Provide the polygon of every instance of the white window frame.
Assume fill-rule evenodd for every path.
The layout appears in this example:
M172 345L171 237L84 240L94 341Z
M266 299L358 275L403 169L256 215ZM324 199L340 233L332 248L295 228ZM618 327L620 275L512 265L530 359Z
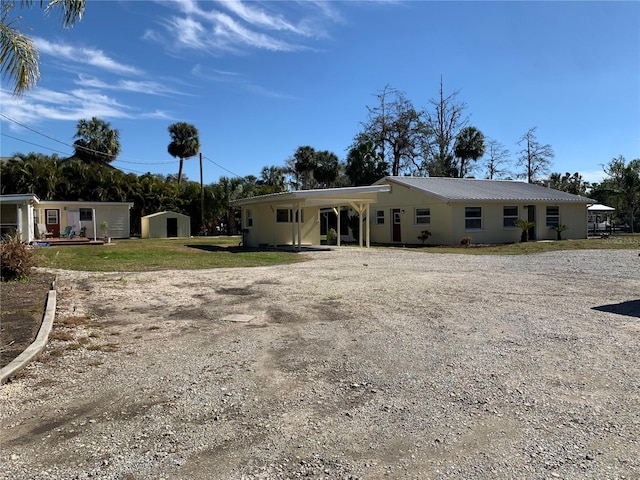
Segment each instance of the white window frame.
M80 221L93 221L93 210L94 209L90 208L81 207L80 209L79 207L79 217ZM90 219L83 218L83 212L86 216L87 211L89 214Z
M552 206L550 205L546 207L545 211L546 215L546 227L551 228L560 225L560 206ZM549 214L549 209L555 209L556 213Z
M385 210L379 210L381 209L377 210L376 211L376 216L375 225L378 226L384 226L385 224Z
M253 216L252 209L248 209L246 210L245 223L245 228L252 228L253 226Z
M59 224L59 210L55 209L50 209L46 210L46 224L52 225L56 225ZM49 216L53 214L53 216Z
M507 205L503 207L503 228L509 229L513 228L514 230L518 228L515 222L519 219L519 207L516 205ZM515 209L515 214L507 214L506 209Z
M478 206L470 206L465 208L465 230L472 230L477 231L483 229L482 207ZM479 216L474 215L472 216L468 216L471 210L475 211L479 211ZM479 221L479 226L469 226L471 222L475 223Z
M430 214L430 207L418 207L414 209L414 225L421 226L431 225L430 219L431 215ZM418 213L421 211L425 212L427 213ZM427 221L420 221L425 220Z

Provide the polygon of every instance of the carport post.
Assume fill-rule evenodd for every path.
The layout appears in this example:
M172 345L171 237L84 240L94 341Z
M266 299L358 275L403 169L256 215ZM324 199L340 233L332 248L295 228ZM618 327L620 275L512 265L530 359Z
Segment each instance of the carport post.
M370 249L370 220L369 222L370 215L369 217L370 211L370 204L367 203L366 208L366 221L365 225L366 235L366 247Z

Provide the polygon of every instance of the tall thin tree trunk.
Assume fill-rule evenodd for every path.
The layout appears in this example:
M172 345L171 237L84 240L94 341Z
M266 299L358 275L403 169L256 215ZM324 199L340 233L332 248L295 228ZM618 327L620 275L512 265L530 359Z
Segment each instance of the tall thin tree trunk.
M178 177L178 185L180 185L181 184L183 167L183 158L180 158L179 170Z

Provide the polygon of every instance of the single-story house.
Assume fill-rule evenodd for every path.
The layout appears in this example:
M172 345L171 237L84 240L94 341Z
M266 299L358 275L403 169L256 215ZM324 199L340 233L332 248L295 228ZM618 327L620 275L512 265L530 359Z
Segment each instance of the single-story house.
M2 233L20 232L21 237L24 242L29 242L47 236L57 238L67 227L71 227L72 232L76 235L84 234L87 238L96 239L106 236L113 238L130 238L130 210L133 206L132 202L57 201L47 201L41 200L34 194L13 194L11 195L0 195L0 200ZM105 222L108 227L105 233L102 227Z
M533 222L534 226L529 231L529 239L557 239L557 232L552 228L564 224L563 238L582 239L587 237L587 205L595 202L591 199L533 184L516 181L437 177L396 177L388 176L367 187L355 187L289 192L238 200L232 203L242 209L242 220L246 246L320 244L321 211L330 206L339 217L342 205L350 207L361 218L360 246L373 242L383 244L421 244L419 237L424 229L431 233L426 244L459 244L463 238L471 237L472 243L509 243L520 241L521 229L514 222L521 220ZM342 235L338 231L338 245ZM337 221L338 229L342 222Z
M380 195L373 208L372 241L382 243L418 243L418 237L423 229L431 233L427 243L436 244L459 244L465 237L470 237L473 243L509 243L520 241L521 229L514 224L518 220L533 221L534 225L529 231L529 240L557 240L557 232L552 228L562 224L567 227L561 236L568 239L587 239L587 205L594 203L592 199L545 187L520 181L438 177L389 177L380 180L375 184L392 186L389 195Z
M191 227L190 217L179 213L165 211L144 216L141 220L141 238L165 238L190 237Z

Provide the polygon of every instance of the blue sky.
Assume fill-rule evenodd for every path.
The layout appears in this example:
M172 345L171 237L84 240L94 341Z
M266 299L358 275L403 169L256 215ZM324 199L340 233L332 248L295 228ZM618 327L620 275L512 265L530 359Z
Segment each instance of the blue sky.
M404 92L417 108L428 108L430 99L437 97L441 75L446 94L459 89L458 100L467 103L471 124L509 149L514 160L520 147L515 143L530 127L536 127L539 142L551 145L555 153L551 168L553 172L580 172L587 181L598 181L604 176L601 166L620 154L629 160L640 157L640 2L553 2L281 1L88 1L84 19L66 31L55 14L45 17L41 8L12 10L22 16L19 26L33 37L40 52L41 79L36 88L19 99L12 98L12 85L2 78L0 128L2 157L31 151L71 155L77 121L95 116L119 130L122 152L113 165L127 172L177 173L179 162L167 153L169 125L183 120L199 128L204 163L204 181L211 184L223 176L259 175L263 166L283 165L300 145L332 151L342 160L367 116L367 106L376 106L375 95L387 85ZM185 161L185 175L199 181L199 163L196 157Z

